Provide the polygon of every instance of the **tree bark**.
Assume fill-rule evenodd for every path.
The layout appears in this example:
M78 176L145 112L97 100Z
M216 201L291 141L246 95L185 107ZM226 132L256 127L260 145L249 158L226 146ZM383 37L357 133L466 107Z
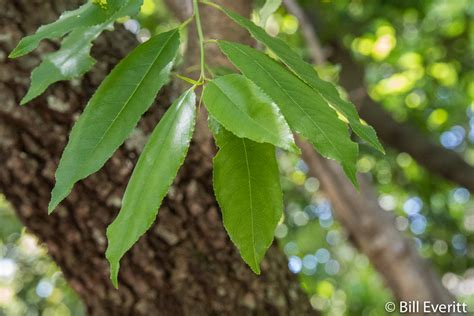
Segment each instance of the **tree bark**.
M103 35L94 47L94 54L99 61L94 70L82 79L54 85L46 94L24 107L17 106L28 85L28 77L33 67L38 64L41 55L57 47L55 43L42 43L37 53L12 61L6 57L23 35L30 34L40 25L54 20L63 10L78 7L80 0L14 0L0 0L0 156L0 191L4 194L28 229L47 245L49 252L60 267L69 283L81 297L90 315L308 315L313 313L306 297L299 288L295 279L287 270L285 257L275 246L270 249L262 265L262 276L255 276L242 261L223 228L218 207L213 196L211 184L211 158L215 150L201 116L187 159L161 208L157 222L123 259L119 278L120 288L116 291L109 280L108 266L104 256L106 246L105 229L117 213L124 189L146 137L163 113L175 91L160 96L157 103L145 116L129 140L117 152L101 171L76 185L72 193L51 216L46 215L47 206L54 181L54 172L74 121L101 80L111 69L136 43L132 35L122 30ZM214 23L214 31L231 40L240 40L243 35L215 12L204 11L204 20ZM249 14L250 1L229 1L224 2L243 14Z

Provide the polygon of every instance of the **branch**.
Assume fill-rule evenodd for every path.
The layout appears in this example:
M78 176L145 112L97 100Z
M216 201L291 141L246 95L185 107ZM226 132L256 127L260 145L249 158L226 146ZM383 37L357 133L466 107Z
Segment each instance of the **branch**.
M360 106L359 111L361 117L376 129L378 135L382 141L399 151L408 153L421 165L431 172L468 189L474 193L474 167L468 164L460 155L453 151L444 148L438 145L417 129L408 123L400 123L394 120L392 116L368 96L365 89L362 89L357 85L364 81L364 71L353 62L349 53L344 49L337 47L335 53L336 62L343 65L341 75L341 84L349 91L352 101Z
M361 193L356 192L343 173L339 166L332 161L327 160L317 154L309 143L298 140L298 144L302 149L303 158L308 165L311 174L319 179L334 208L335 215L350 235L356 247L369 258L376 269L383 277L397 299L405 301L415 300L442 303L452 302L451 294L443 287L427 262L419 256L413 244L395 228L393 215L380 208L366 177L361 177ZM303 33L307 42L313 47L320 47L316 34L310 22L295 0L284 0L287 10L298 18L302 29L307 29ZM324 58L320 59L323 54L319 48L319 54L311 53L314 61L324 62Z
M352 101L359 106L359 112L362 118L375 128L380 139L385 143L399 151L408 153L421 165L430 171L469 190L474 193L474 167L470 165L460 156L455 152L446 149L434 143L418 130L410 125L396 122L389 113L376 103L367 95L365 87L361 88L360 83L364 82L364 75L363 68L357 66L351 59L349 53L340 47L336 47L335 61L343 66L341 76L341 85L348 91ZM321 45L314 29L314 25L295 0L285 0L284 2L288 10L299 19L303 35L308 44L310 55L316 64L324 63L325 59L321 49Z

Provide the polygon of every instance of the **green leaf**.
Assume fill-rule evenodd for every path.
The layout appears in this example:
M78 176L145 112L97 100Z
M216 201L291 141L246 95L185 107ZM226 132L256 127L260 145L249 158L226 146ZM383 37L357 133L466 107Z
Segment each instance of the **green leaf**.
M31 86L26 96L22 99L21 104L25 104L45 91L49 85L62 80L68 80L82 75L91 69L96 62L89 54L92 46L91 42L99 36L113 21L119 17L127 15L132 15L138 12L142 1L130 1L125 6L110 16L105 22L93 26L76 28L62 41L60 50L51 54L46 55L40 65L33 70L31 78Z
M124 141L135 126L143 113L149 108L161 87L166 83L179 47L179 29L174 30L158 35L134 49L128 56L119 63L102 83L92 98L81 116L73 128L56 173L56 182L48 209L50 213L70 192L75 183L100 169L113 153Z
M10 58L16 58L24 55L30 52L36 48L41 40L59 38L77 28L88 27L103 23L107 20L122 7L129 2L141 2L141 0L109 0L106 8L100 6L91 2L87 3L75 10L65 12L54 22L40 27L35 34L23 38L14 50L9 55Z
M264 91L280 108L291 128L308 139L323 156L334 159L340 162L351 181L357 186L356 171L356 162L358 154L358 145L351 141L347 126L338 118L337 114L317 92L275 61L266 55L248 46L224 41L218 41L221 49L238 69Z
M268 19L273 13L277 11L277 9L281 6L282 0L266 0L266 1L263 7L259 10L260 22L259 24L263 27L265 26Z
M124 195L122 207L117 217L107 230L108 246L106 255L111 267L111 279L116 288L118 284L117 280L120 263L122 257L152 225L157 215L160 205L185 158L193 133L195 122L195 95L192 90L188 90L173 103L154 130L143 151L134 170Z
M90 28L78 29L70 33L63 42L60 50L54 53L47 55L39 66L33 70L31 77L31 84L27 93L21 101L22 106L44 92L50 84L63 80L68 80L79 76L89 71L96 62L89 54L91 46L91 42L99 33L98 29L103 29L99 26L95 26Z
M259 143L243 138L239 138L221 127L213 127L213 132L220 150L214 159L213 181L215 194L222 211L224 225L232 241L238 248L243 259L257 275L261 273L259 265L273 240L275 229L282 215L283 203L274 146L266 143Z
M355 133L373 147L383 153L384 149L379 142L374 129L370 126L362 122L353 104L343 99L340 95L337 89L332 83L322 80L318 75L313 66L301 59L285 42L280 39L272 37L266 33L263 29L259 27L249 20L229 10L223 9L226 14L239 25L247 29L255 39L264 44L269 49L288 67L302 80L323 96L332 106L346 117Z
M288 150L298 151L294 142L292 133L280 111L270 98L263 93L257 86L243 76L236 74L223 76L211 81L207 84L203 94L203 100L209 112L218 122L235 135L241 138L246 138L258 142L266 142Z

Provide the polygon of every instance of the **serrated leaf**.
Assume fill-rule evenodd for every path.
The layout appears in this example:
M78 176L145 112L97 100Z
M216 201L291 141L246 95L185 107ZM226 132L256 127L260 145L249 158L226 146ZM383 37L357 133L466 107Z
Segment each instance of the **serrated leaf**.
M252 82L240 75L236 74L232 74L217 78L209 82L203 92L203 100L209 112L218 122L235 135L241 138L246 138L258 142L266 142L288 150L297 151L291 131L279 109L271 99L267 96Z
M214 159L213 182L216 198L221 208L224 225L232 241L238 248L243 259L256 274L260 274L260 263L273 240L275 229L282 215L283 206L281 189L279 179L279 172L275 155L275 147L269 144L256 142L243 138L239 138L222 128L212 128L219 150Z
M46 55L40 65L32 71L31 84L26 96L21 101L22 105L30 101L45 91L49 85L62 80L69 80L82 75L91 69L96 61L89 55L92 46L91 42L95 39L116 19L121 16L137 14L142 1L128 1L125 6L114 13L104 22L93 26L76 28L62 41L60 49L56 52Z
M95 60L89 54L91 46L91 41L99 34L97 29L101 29L100 25L89 28L78 29L70 33L63 42L60 50L54 53L47 55L38 67L33 70L31 77L31 82L30 87L27 93L21 101L21 105L25 104L41 94L47 89L49 85L62 80L68 80L79 76L85 73L93 67Z
M105 22L125 4L132 1L137 2L137 0L109 0L106 8L91 2L87 3L75 10L65 12L55 21L47 25L42 26L32 35L23 38L14 50L9 55L10 58L16 58L24 55L32 51L38 46L39 42L45 39L52 39L59 38L77 28L94 26Z
M240 44L223 41L218 42L221 49L234 65L249 79L262 89L280 108L291 128L309 140L323 156L334 159L341 163L345 172L352 182L357 186L356 171L356 162L358 154L358 145L351 141L347 126L338 118L337 114L317 92L275 61L266 55L250 47Z
M280 6L281 6L282 0L266 0L265 4L264 5L259 11L260 22L260 26L264 27L265 26L268 19L273 13L277 11Z
M179 29L174 30L158 35L134 49L128 56L121 61L105 79L89 102L86 108L73 128L56 172L56 182L48 209L50 213L70 192L75 183L100 169L113 153L124 141L135 126L143 113L149 108L161 87L166 83L179 47Z
M342 98L336 88L332 83L322 80L318 75L313 66L301 59L283 40L276 38L270 36L261 28L256 25L251 21L229 10L223 9L226 14L239 25L248 30L253 37L258 41L262 43L269 49L288 67L302 80L323 96L331 105L346 117L355 133L373 147L383 153L384 149L378 140L375 130L370 126L363 123L360 118L354 105Z
M193 133L195 122L195 95L192 90L188 90L172 104L154 130L147 143L140 157L125 191L121 210L116 218L107 230L108 246L106 253L111 269L111 279L115 286L118 285L117 278L120 264L120 260L123 256L151 226L155 220L160 205L185 158Z

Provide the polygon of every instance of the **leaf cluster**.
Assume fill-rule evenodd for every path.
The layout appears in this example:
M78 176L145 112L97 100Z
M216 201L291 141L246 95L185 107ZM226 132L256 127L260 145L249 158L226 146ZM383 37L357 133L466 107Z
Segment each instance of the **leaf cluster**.
M116 287L121 258L153 224L160 206L185 158L193 134L196 117L196 97L194 91L197 86L204 86L202 100L209 114L209 124L219 150L214 159L213 181L216 198L222 210L224 225L231 239L239 250L243 259L256 274L260 273L260 263L273 240L274 231L282 216L283 205L275 147L299 153L293 137L294 132L309 140L323 156L338 161L351 181L357 186L356 171L358 145L350 137L349 126L364 142L383 152L373 129L361 121L354 106L340 96L335 86L319 77L313 66L305 62L282 40L269 36L263 29L244 17L208 1L201 1L223 12L233 21L246 30L276 56L276 61L266 54L248 46L223 40L205 41L200 24L198 1L194 0L194 19L197 23L201 50L201 77L197 80L179 76L192 84L171 106L152 132L128 183L119 214L107 230L108 244L106 256L111 266L111 279ZM157 35L137 47L117 65L100 85L73 128L56 172L56 182L49 207L50 213L67 197L76 183L100 169L134 129L143 113L150 107L159 91L167 83L180 46L180 28L187 26L188 20L178 28ZM45 56L40 66L33 71L31 86L22 103L28 102L43 92L50 84L82 75L93 67L94 61L89 55L91 42L117 18L137 13L143 1L139 0L91 1L76 10L63 14L56 22L42 27L33 35L24 38L9 57L19 57L33 50L42 39L64 37L59 51ZM216 44L242 74L230 74L207 78L204 50L205 43ZM271 1L262 11L263 20L280 5L280 1Z

